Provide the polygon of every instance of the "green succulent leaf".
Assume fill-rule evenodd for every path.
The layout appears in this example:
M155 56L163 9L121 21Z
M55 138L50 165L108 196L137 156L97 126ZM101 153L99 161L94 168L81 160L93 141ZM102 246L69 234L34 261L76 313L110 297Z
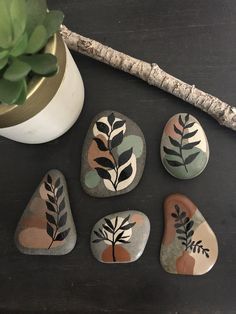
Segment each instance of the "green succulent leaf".
M10 12L12 23L13 28L14 40L16 40L23 34L24 30L25 30L27 17L26 12L26 5L25 0L12 0L12 2L10 8Z
M24 83L24 81L23 80L15 82L11 82L2 78L1 80L0 78L0 101L3 103L10 104L14 104L16 101L20 96Z
M8 56L5 57L1 59L0 60L0 71L2 69L7 65L8 61Z
M48 37L50 37L59 30L59 28L63 21L64 16L62 12L60 11L55 11L57 10L48 12L45 18L44 23L43 23L47 31L48 35Z
M6 71L3 76L4 78L5 79L13 82L21 80L28 75L28 74L31 70L31 69L30 65L26 63L19 60L15 59L11 65L10 65Z
M12 50L10 51L10 55L16 57L22 55L25 51L28 45L28 37L27 33L25 33L19 37Z
M0 0L0 47L5 48L3 49L8 48L11 46L12 40L12 28L10 14L8 5L8 1L2 0Z
M27 19L26 30L29 35L31 34L37 25L43 24L47 11L47 5L46 0L26 0Z
M46 54L40 54L29 56L23 56L21 59L25 62L26 62L30 65L33 72L40 75L45 76L47 76L56 72L57 72L58 67L57 62L57 58L53 55L48 53Z
M36 53L37 52L44 47L48 39L47 32L46 28L42 25L38 25L34 30L29 39L28 45L26 51L27 53L32 54Z
M19 96L15 102L17 105L21 105L24 104L25 101L27 96L27 84L25 78L23 81L23 86L21 92Z

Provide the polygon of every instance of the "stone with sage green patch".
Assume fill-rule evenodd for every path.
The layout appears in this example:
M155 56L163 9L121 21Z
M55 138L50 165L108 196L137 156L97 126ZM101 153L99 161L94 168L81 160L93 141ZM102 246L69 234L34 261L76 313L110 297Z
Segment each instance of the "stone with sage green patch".
M61 172L57 170L50 170L44 177L33 195L24 212L18 224L15 234L15 242L18 249L24 254L39 255L64 255L70 252L75 246L77 237L74 223L71 211L65 178Z
M160 259L163 269L167 272L175 274L194 275L201 275L207 273L215 265L218 255L218 246L216 236L194 203L184 195L178 194L172 194L165 199L164 206L164 219L165 225L160 254Z
M128 263L136 261L142 255L149 237L150 229L150 223L148 217L142 212L134 210L125 211L111 214L101 219L97 222L92 230L91 237L91 249L94 256L97 260L103 263Z
M144 137L142 132L135 122L122 114L114 111L104 111L99 114L93 119L84 142L81 167L81 183L84 190L90 195L96 197L109 197L123 194L128 192L135 188L139 182L142 176L145 164L146 154L146 146Z
M207 138L203 129L197 119L186 113L180 113L173 116L167 123L164 129L160 147L160 153L162 162L166 170L173 176L179 179L191 179L201 174L201 173L205 168L209 159L209 147Z

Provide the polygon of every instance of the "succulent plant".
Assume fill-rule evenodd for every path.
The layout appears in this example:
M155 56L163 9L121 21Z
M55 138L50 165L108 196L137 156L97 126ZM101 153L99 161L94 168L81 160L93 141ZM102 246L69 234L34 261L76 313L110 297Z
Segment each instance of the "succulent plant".
M0 0L0 103L13 104L23 104L26 99L27 93L27 86L33 75L42 76L50 76L56 74L58 69L57 58L53 55L49 53L45 53L43 49L48 42L49 38L53 36L58 30L63 20L63 13L59 11L48 11L46 0Z

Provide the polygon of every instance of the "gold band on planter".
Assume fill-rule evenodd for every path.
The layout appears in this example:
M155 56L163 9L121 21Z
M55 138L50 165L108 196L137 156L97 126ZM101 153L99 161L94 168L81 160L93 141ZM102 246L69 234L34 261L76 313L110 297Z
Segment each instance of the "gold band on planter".
M28 92L26 102L22 105L14 105L0 104L0 128L3 128L13 126L23 122L33 117L34 116L47 106L52 99L55 95L61 83L64 76L66 63L66 55L65 46L63 41L59 33L58 33L49 41L45 49L45 52L53 54L57 57L59 68L59 70L57 74L51 77L47 77L33 78L28 86Z

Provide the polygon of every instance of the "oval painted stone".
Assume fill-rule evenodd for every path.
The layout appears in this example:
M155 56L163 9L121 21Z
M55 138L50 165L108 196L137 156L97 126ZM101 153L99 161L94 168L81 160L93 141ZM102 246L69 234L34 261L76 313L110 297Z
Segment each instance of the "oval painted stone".
M91 234L91 249L94 256L98 261L105 263L127 263L136 261L142 254L145 248L150 232L150 223L148 217L140 211L130 210L112 214L100 219L95 225Z
M109 197L126 193L135 188L139 182L142 176L145 164L146 152L146 146L143 134L138 125L125 116L115 111L104 111L99 114L93 119L84 142L82 157L81 174L81 183L84 190L90 195L96 197Z
M191 179L199 175L205 168L209 159L209 147L207 138L203 129L197 119L186 113L180 113L173 116L167 123L164 129L161 142L160 153L162 162L166 170L173 176L179 179Z
M24 212L18 224L15 234L15 242L18 249L24 254L41 255L63 255L69 253L75 246L77 237L74 223L71 211L65 178L61 172L57 170L50 170L44 177L33 195Z
M161 264L165 271L173 274L200 275L207 273L215 264L218 256L218 245L216 237L214 233L194 203L184 195L178 194L172 194L165 199L164 206L164 219L165 225L160 254L160 258Z

